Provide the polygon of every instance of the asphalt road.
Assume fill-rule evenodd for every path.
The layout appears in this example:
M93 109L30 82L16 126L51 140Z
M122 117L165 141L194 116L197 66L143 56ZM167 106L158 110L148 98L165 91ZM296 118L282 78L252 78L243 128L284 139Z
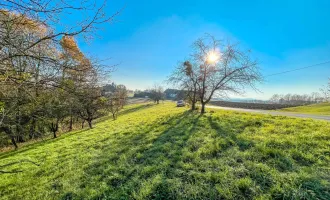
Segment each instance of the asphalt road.
M224 107L208 105L207 108L221 109L226 110L230 110L242 112L258 113L263 114L268 114L278 116L284 116L300 118L309 118L317 120L325 120L330 122L330 116L322 115L304 114L289 112L274 111L264 110L245 109L237 108Z

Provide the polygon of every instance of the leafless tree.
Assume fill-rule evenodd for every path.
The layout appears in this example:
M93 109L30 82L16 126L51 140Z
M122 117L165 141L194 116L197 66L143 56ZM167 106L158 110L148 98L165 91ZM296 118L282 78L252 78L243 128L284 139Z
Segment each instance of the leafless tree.
M127 96L127 91L126 86L122 85L117 85L116 87L115 85L115 90L111 95L107 96L107 102L105 108L106 109L111 113L114 120L116 120L119 112L123 107L125 105Z
M127 90L125 85L117 85L116 88L114 96L116 96L116 98L118 98L120 106L120 108L123 108L126 103L127 95Z
M289 93L284 95L274 94L269 100L270 103L286 104L297 105L302 105L315 103L319 103L324 101L320 94L316 92L314 92L310 94L302 94L304 95L296 94L291 94Z
M197 78L197 96L199 97L202 106L201 113L205 113L205 106L214 96L225 97L230 93L242 94L244 92L245 88L249 86L255 89L255 83L262 80L257 63L256 61L250 58L249 52L241 51L237 45L235 45L217 40L212 35L207 35L204 37L199 39L193 43L193 53L191 56L192 63L195 63L198 67L193 72Z
M180 62L178 66L172 73L169 77L167 81L171 84L183 91L185 91L186 97L191 105L191 110L195 110L196 108L196 104L199 98L198 97L197 88L198 80L197 73L194 73L199 69L196 69L197 65L193 64L189 61L186 61L182 63Z
M268 100L272 103L279 103L281 97L279 96L281 95L275 94Z
M116 120L119 112L122 106L121 101L121 99L117 96L111 96L109 99L106 107L110 112L112 114L113 120Z
M324 88L321 89L322 95L323 93L324 98L326 101L330 101L330 77L328 83Z
M154 85L150 91L151 91L151 97L154 101L155 103L159 104L159 101L164 99L164 90L162 86L158 84L154 84Z

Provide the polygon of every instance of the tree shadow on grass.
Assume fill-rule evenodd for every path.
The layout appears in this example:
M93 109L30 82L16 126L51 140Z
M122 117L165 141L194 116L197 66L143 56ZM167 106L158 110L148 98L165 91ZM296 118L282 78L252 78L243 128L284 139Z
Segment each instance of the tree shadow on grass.
M62 140L68 137L74 136L74 135L82 133L86 131L88 131L88 129L81 129L83 130L79 130L71 132L70 132L63 134L60 135L62 136L55 138L48 138L44 140L29 144L23 147L16 150L9 151L4 153L0 154L0 159L4 159L8 157L12 156L16 154L20 154L33 149L38 148L44 147L44 146L56 141L57 142Z
M55 198L70 199L251 199L264 194L271 195L274 191L270 189L277 184L272 174L272 166L279 167L286 163L280 160L286 156L272 149L261 150L254 141L242 136L246 127L257 125L255 121L244 120L206 115L199 115L193 112L187 112L157 117L151 121L138 123L133 129L107 135L96 142L80 147L83 151L76 151L82 153L90 148L97 149L94 157L82 167L84 172L74 177L80 181L71 188L58 187L63 179L55 178L48 183L54 189L46 192L54 192ZM294 195L284 191L275 191L275 197L294 197ZM320 186L322 194L325 187L316 181L316 186ZM66 165L65 156L59 165ZM292 183L288 183L290 187L295 188Z
M274 152L257 152L257 146L253 141L240 136L244 131L245 127L254 122L234 121L224 118L219 118L208 115L200 115L193 112L187 112L161 117L149 124L134 128L134 132L124 132L110 135L105 139L104 144L99 146L102 153L92 159L89 165L84 168L85 173L80 179L80 185L74 191L60 191L63 199L82 199L87 197L91 199L198 199L241 198L251 199L260 193L269 191L273 183L273 178L268 168L261 168L258 163L273 166L278 167L282 165L280 154L273 156ZM245 150L266 160L253 160L253 164L246 160L250 159L242 155ZM220 186L220 190L215 188ZM259 190L257 186L263 190Z
M0 159L3 159L9 157L18 153L22 153L32 149L34 149L38 147L42 147L52 142L57 141L57 142L66 138L89 130L88 128L85 128L80 130L64 133L60 135L61 136L55 139L53 138L49 138L33 143L29 144L19 149L1 153L0 155ZM126 109L120 112L119 115L124 115L135 112L140 110L149 108L155 105L153 104L143 104L136 107ZM109 115L109 116L102 117L98 119L96 119L94 123L99 123L103 122L112 118L113 117Z
M92 184L101 183L106 186L99 191L101 192L91 198L96 199L121 199L144 198L160 198L175 199L175 193L166 190L166 185L169 184L168 180L175 178L180 172L182 157L182 151L194 131L200 116L188 111L186 112L162 119L156 123L154 123L137 133L125 134L117 136L117 142L110 146L105 146L102 150L102 154L95 158L92 164L85 168L87 176L83 177L80 189L85 191L87 188L96 187ZM84 191L80 194L69 194L74 198L84 198ZM67 194L62 197L68 198Z
M154 106L157 104L149 103L147 104L142 104L136 107L131 108L123 110L124 111L119 112L119 115L123 115L138 111L140 110L149 108Z
M227 148L237 145L241 151L244 151L249 149L255 146L255 144L253 141L244 139L237 136L242 133L244 129L237 129L237 127L233 124L222 125L211 116L208 116L207 118L210 125L212 129L213 129L217 132L218 136L223 138L227 139L228 143L229 144L225 145ZM235 128L235 131L232 129Z
M126 109L126 108L121 111L118 113L118 117L124 115L128 114L141 110L149 108L155 105L156 104L149 103L147 104L142 104L135 107ZM113 118L111 114L110 115L104 116L100 118L96 119L94 123L100 123L108 120Z
M248 159L253 159L253 161L263 163L267 163L270 167L274 167L278 170L283 172L285 171L289 171L293 170L292 166L292 162L288 158L288 156L284 154L282 150L278 150L278 149L259 146L252 140L245 137L240 136L244 131L245 127L251 126L251 125L255 127L260 125L254 121L240 122L238 120L237 124L231 124L223 125L210 116L209 115L208 120L212 128L212 129L216 130L220 137L227 139L228 143L227 148L237 146L240 152L243 152L249 150L255 154L253 155L259 155Z

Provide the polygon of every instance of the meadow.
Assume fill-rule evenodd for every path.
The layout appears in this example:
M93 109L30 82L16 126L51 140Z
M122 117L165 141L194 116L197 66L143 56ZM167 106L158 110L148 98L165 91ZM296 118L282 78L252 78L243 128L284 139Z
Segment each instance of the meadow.
M320 104L315 104L303 106L294 107L290 108L286 108L280 110L282 111L293 112L309 114L326 115L330 115L330 103L318 103Z
M210 101L210 105L218 106L222 107L239 108L248 109L267 110L276 110L286 108L291 108L294 106L291 104L281 104L269 103L243 102L224 101Z
M184 108L176 108L175 104L166 102L158 105L150 103L131 105L122 110L117 120L106 117L100 120L92 130L86 129L62 135L58 138L25 146L15 151L0 153L0 171L23 171L16 173L0 173L0 199L143 199L330 199L330 123L326 122L275 116L208 109L206 114L202 115ZM17 161L18 164L5 167L5 165ZM35 163L23 162L25 159Z

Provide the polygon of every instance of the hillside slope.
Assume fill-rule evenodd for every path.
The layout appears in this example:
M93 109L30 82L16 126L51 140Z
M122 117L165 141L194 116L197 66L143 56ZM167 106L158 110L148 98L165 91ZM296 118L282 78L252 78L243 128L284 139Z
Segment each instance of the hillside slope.
M16 161L29 160L39 163L40 167L26 161L0 170L22 170L23 172L12 174L0 174L0 199L7 199L199 199L275 199L330 199L330 123L319 121L307 120L216 110L202 116L197 113L191 113L185 108L177 108L171 102L159 105L149 104L132 105L124 109L117 120L107 119L97 124L93 130L84 130L64 135L56 139L28 146L13 152L0 153L0 166Z
M280 110L281 111L293 112L309 114L329 115L330 115L330 103L321 103L319 104L314 104L305 106L301 106L289 108L285 108Z

